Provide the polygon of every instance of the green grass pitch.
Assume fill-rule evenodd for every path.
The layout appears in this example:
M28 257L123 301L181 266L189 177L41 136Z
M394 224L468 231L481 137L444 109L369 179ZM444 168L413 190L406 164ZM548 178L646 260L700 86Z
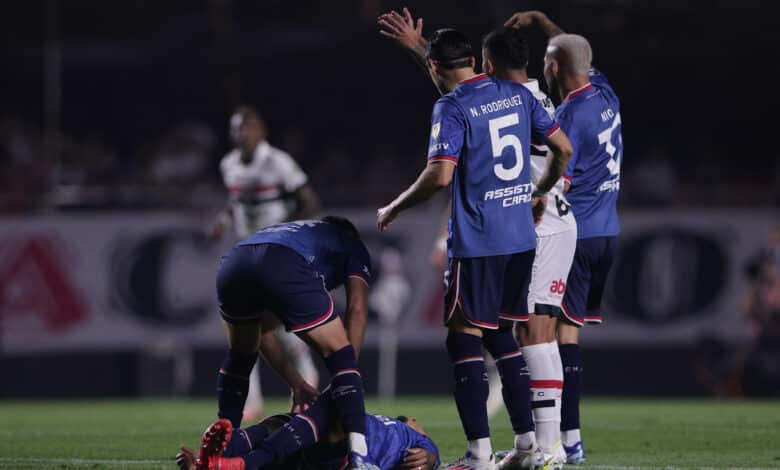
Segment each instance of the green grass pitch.
M583 469L626 470L633 468L780 468L780 402L761 401L665 400L628 400L590 399L583 402L582 415L588 462ZM215 409L214 400L171 400L163 401L29 402L0 401L0 469L37 469L41 468L68 469L175 469L173 457L180 444L196 447L200 432L211 422ZM369 412L393 415L404 414L417 417L440 447L444 463L454 459L464 451L464 441L454 405L448 397L420 397L389 401L367 400ZM511 441L511 432L505 413L491 420L494 449L508 448ZM269 412L284 411L287 402L273 399L267 406Z

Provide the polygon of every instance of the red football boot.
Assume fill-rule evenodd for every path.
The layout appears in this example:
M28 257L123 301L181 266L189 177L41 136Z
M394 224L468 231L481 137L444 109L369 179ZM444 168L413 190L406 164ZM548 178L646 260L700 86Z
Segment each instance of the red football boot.
M222 453L230 441L232 433L232 425L230 421L226 419L219 419L207 428L202 437L201 444L198 457L196 461L196 470L217 470L217 462L221 457Z

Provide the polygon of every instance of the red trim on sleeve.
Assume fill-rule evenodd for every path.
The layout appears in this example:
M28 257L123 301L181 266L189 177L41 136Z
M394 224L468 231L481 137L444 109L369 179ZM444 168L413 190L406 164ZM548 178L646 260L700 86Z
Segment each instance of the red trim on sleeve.
M549 137L560 129L560 127L557 123L545 134L547 138L548 137Z
M567 181L570 183L572 182L572 176L568 175L563 175L562 177Z
M439 155L437 156L431 157L427 160L430 161L448 161L457 164L458 162L458 158L454 156L444 155Z

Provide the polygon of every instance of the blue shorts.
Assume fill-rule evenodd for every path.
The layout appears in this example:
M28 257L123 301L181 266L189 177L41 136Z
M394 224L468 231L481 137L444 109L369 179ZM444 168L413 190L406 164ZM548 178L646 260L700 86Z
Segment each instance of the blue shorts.
M514 254L473 258L450 258L448 271L444 274L446 286L444 320L445 324L449 323L455 311L456 306L460 307L467 321L478 328L498 329L500 319L518 321L526 319L528 315L527 301L535 250L531 250Z
M572 265L568 277L566 289L562 303L565 318L574 325L581 326L586 323L602 323L601 303L604 290L615 252L617 237L597 237L577 240L577 244Z
M291 249L280 245L271 244L237 245L222 258L216 281L218 301L222 316L228 323L238 323L258 320L270 312L277 316L284 324L287 330L293 332L302 332L323 324L335 318L333 301L324 284L323 278L297 253Z

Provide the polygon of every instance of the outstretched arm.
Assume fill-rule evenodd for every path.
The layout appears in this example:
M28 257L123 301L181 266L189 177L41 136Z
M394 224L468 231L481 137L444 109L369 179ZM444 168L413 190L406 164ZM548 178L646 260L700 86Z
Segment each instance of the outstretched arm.
M422 33L423 23L423 19L419 18L415 22L408 8L404 7L402 11L403 15L395 11L391 11L380 16L377 21L381 29L379 33L391 39L400 47L407 50L411 55L414 61L429 78L430 76L430 69L426 57L428 42L424 37ZM440 94L444 94L444 91L433 81L434 85Z
M269 315L263 319L261 334L260 350L265 360L283 379L290 386L293 402L293 412L300 412L306 409L314 400L317 396L317 390L312 387L303 379L293 364L288 358L281 344L275 335L274 330L279 327L279 321Z
M535 24L539 26L545 33L549 37L554 37L565 32L557 25L550 20L543 12L536 10L531 10L533 11L519 12L514 14L506 21L504 26L518 29L520 28L529 27Z
M378 228L382 231L386 230L397 216L404 210L412 207L431 198L436 192L443 188L448 186L452 180L455 169L455 165L447 161L429 161L426 167L421 173L416 181L405 191L389 204L377 211L377 222Z

